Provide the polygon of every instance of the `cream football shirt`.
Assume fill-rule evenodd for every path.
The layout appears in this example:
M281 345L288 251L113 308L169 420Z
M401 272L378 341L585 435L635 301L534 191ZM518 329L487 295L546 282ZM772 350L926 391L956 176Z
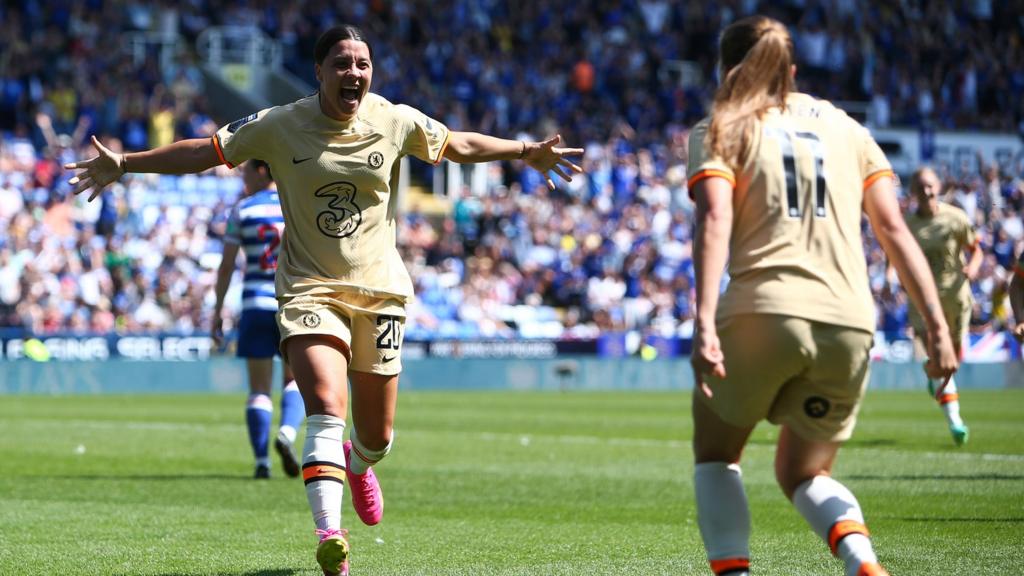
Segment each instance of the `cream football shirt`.
M398 198L396 190L401 156L410 155L435 164L442 160L449 134L447 127L409 106L396 105L375 94L367 92L355 117L342 123L321 113L317 94L283 106L266 109L222 127L212 139L222 161L232 167L254 157L268 162L278 189L286 225L276 275L277 298L340 292L352 292L376 297L406 300L413 295L413 285L396 246Z
M966 265L963 255L964 249L975 245L977 240L972 226L965 212L959 208L940 202L938 213L927 219L915 213L907 214L905 218L908 227L918 242L927 260L943 302L970 297L970 287L963 269Z
M787 98L785 110L773 109L756 123L749 157L744 167L732 167L711 156L704 143L710 119L702 120L690 133L688 172L690 190L701 179L713 176L724 177L734 185L734 217L729 248L730 284L720 300L718 315L719 320L742 314L757 313L784 315L875 332L875 313L869 287L861 236L863 191L879 178L892 175L890 164L867 130L829 102L795 92Z

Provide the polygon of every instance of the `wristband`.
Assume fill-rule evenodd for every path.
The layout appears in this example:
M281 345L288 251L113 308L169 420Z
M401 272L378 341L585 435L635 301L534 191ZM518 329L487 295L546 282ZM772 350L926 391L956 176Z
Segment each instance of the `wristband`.
M522 159L525 157L526 151L526 143L525 141L521 141L522 146L521 151L518 157L518 159Z
M127 173L127 154L121 154L120 157L119 166L121 170L123 175Z

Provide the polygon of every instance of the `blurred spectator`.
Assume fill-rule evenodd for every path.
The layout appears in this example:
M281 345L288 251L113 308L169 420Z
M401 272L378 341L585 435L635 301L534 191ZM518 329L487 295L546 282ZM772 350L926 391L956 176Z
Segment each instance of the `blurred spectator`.
M483 197L464 192L447 217L411 213L400 222L399 243L417 287L418 301L409 308L409 337L592 337L603 331L635 329L661 335L688 335L692 329L692 210L685 185L686 129L704 115L714 88L716 31L737 18L760 11L790 23L797 47L800 88L830 99L864 102L874 125L1024 131L1024 56L1020 22L1024 0L993 3L856 0L803 0L799 2L623 0L516 2L509 0L456 0L335 3L267 0L230 4L202 0L118 6L89 0L81 3L5 3L0 6L0 225L0 324L38 332L185 331L206 326L222 218L238 189L237 178L224 167L198 177L132 177L110 188L93 204L69 196L64 161L92 155L84 141L94 134L116 149L138 149L210 134L217 127L207 108L199 67L188 49L161 65L155 53L131 54L101 40L140 30L183 39L186 47L208 26L249 23L282 42L287 68L309 80L312 44L321 28L344 21L363 26L375 40L375 91L401 102L414 93L425 111L457 129L478 129L528 137L560 131L568 142L584 144L586 175L551 193L539 175L515 161L491 168ZM1005 317L1002 296L1007 270L1024 245L1024 182L978 162L979 169L965 173L940 165L946 200L961 205L977 225L988 258L974 287L980 320L996 325ZM872 289L879 301L879 328L892 338L906 334L906 304L876 243L868 237L866 247Z

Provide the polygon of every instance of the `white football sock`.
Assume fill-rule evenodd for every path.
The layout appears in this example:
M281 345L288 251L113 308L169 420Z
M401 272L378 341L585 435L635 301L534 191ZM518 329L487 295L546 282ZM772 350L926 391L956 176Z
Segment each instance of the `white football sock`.
M802 484L795 490L792 501L794 505L816 533L833 549L833 553L845 562L847 576L856 576L862 563L877 562L867 531L861 509L854 495L842 484L827 476L816 476Z
M751 527L750 514L739 465L722 462L707 462L695 465L695 487L699 528L712 570L717 574L747 574L746 569L749 565L749 542Z
M958 392L956 384L952 376L947 385L937 399L946 418L949 426L963 426L963 421L960 415L960 407L958 399Z
M321 530L336 530L341 528L341 512L345 473L343 446L343 440L345 423L344 419L325 415L311 415L306 420L306 437L303 452L303 476L309 505L317 528Z
M350 432L350 439L352 443L352 450L349 464L350 470L353 474L360 475L365 474L368 468L374 465L384 458L390 451L392 447L394 439L394 433L393 429L387 445L383 449L374 451L367 448L359 441L357 431L353 427Z

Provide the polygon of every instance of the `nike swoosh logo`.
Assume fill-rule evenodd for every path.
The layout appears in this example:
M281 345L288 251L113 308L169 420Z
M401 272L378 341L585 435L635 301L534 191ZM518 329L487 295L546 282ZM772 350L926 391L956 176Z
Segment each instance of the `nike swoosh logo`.
M330 474L334 471L330 469L320 468L317 470L317 474L322 475L326 474Z
M308 157L303 159L298 159L294 157L292 159L293 164L299 164L308 160L312 159L312 157Z
M393 361L395 358L395 356L387 357L389 356L382 356L382 363L387 363Z

